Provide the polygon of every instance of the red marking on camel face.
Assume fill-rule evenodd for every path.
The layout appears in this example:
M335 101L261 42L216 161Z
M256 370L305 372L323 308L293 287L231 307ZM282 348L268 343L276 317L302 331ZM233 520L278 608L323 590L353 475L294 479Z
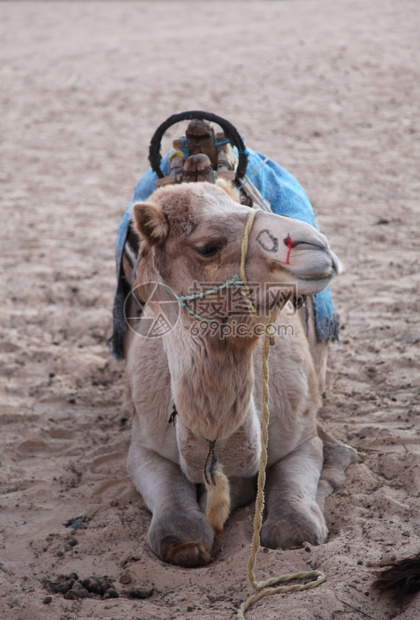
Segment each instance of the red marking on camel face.
M286 260L286 264L289 265L290 263L290 257L291 251L295 246L289 234L284 240L285 245L289 248L288 249Z

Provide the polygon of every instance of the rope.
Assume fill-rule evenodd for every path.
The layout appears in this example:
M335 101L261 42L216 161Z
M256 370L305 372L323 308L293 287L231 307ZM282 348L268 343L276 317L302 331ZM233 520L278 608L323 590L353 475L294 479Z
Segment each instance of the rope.
M215 455L215 448L216 440L209 441L209 450L204 466L204 475L205 481L208 485L212 484L215 485L215 473L217 466L218 460ZM210 479L208 478L210 474Z
M264 491L266 476L269 417L269 361L270 345L274 345L275 341L273 324L262 325L265 335L262 353L262 382L263 386L262 395L261 444L261 452L254 520L254 529L251 547L251 553L248 564L248 579L251 585L259 592L249 597L240 607L237 614L237 618L244 619L246 610L254 603L266 596L281 593L300 591L314 588L321 584L326 578L325 574L320 571L306 571L283 575L264 581L256 581L254 573L257 553L260 546L260 535L265 504ZM244 285L241 289L244 298L248 306L251 315L256 324L261 325L257 311L251 300L250 291L245 272L245 265L250 234L258 211L254 211L248 221L245 231L241 249L241 260L239 276ZM278 586L277 584L291 581L298 579L310 580L305 583L286 586Z
M204 291L200 293L182 296L177 295L174 291L167 286L163 285L166 290L175 297L181 309L184 308L189 314L202 321L207 322L213 322L214 320L202 316L194 312L189 306L189 302L199 299L203 299L205 297L221 290L225 288L229 289L234 288L244 289L244 284L238 274L236 274L222 284L209 290Z
M261 591L249 597L240 607L237 614L237 618L241 619L245 618L245 613L249 608L253 604L266 596L281 593L287 593L301 591L311 589L317 587L326 580L325 574L320 571L304 571L291 574L287 574L261 582L258 582L254 587ZM284 586L270 587L279 583L292 581L298 579L312 579L312 581L303 584L299 584ZM269 588L264 590L263 588Z

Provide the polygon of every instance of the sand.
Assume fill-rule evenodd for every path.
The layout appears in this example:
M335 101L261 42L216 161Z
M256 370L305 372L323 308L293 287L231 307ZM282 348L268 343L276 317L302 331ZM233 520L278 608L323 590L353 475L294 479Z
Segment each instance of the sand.
M347 270L333 285L333 296L341 321L341 344L331 348L327 389L320 418L334 436L358 449L361 462L348 468L346 484L327 500L326 517L330 533L325 545L288 551L261 550L258 557L257 579L314 567L324 570L328 581L313 591L265 598L247 613L249 620L414 619L420 617L420 597L400 607L371 589L375 564L419 552L420 492L420 352L419 207L420 112L420 7L417 0L342 0L261 1L257 2L81 2L3 2L0 7L1 159L0 182L1 219L0 434L0 616L6 620L141 619L230 619L251 591L246 575L252 529L252 505L234 513L216 544L214 562L205 568L188 570L163 564L147 548L147 530L151 518L124 469L131 428L122 405L124 364L111 358L106 340L111 336L111 312L115 283L114 248L117 228L138 179L147 170L148 143L155 128L171 114L188 109L210 110L233 121L250 146L278 161L301 181L315 207L321 227ZM47 605L44 583L75 571L81 579L94 574L112 578L121 598L68 600L55 593ZM126 595L130 586L155 587L151 597L134 601ZM65 527L66 521L83 515L82 528Z

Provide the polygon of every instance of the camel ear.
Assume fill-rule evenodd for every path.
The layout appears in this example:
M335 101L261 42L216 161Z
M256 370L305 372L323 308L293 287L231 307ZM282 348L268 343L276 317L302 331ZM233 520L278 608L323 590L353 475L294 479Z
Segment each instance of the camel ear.
M133 206L133 217L136 229L142 238L148 241L151 245L163 243L167 237L169 230L169 225L166 217L160 204L146 203L138 203Z

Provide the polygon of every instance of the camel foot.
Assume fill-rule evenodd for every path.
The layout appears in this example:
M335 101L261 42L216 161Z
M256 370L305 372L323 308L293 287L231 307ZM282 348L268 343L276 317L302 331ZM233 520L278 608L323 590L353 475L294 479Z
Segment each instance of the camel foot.
M154 514L148 536L151 549L161 560L168 563L186 567L198 567L208 564L211 559L211 551L214 539L214 532L203 514L199 511L197 505L197 510L193 514L181 513L166 513L158 516Z
M211 560L210 551L201 541L191 541L181 542L168 538L162 542L162 554L161 559L168 563L190 568L207 565Z
M274 521L266 521L263 525L261 531L261 545L273 549L279 548L288 549L301 547L305 541L314 545L322 544L326 540L328 532L324 517L317 504L316 504L301 511L290 508L282 515Z
M323 450L324 459L323 463L323 467L318 485L317 496L316 495L317 502L323 512L324 511L325 501L328 496L335 490L344 484L346 477L346 469L352 464L359 463L359 458L355 449L349 446L341 444L329 444L324 445Z

